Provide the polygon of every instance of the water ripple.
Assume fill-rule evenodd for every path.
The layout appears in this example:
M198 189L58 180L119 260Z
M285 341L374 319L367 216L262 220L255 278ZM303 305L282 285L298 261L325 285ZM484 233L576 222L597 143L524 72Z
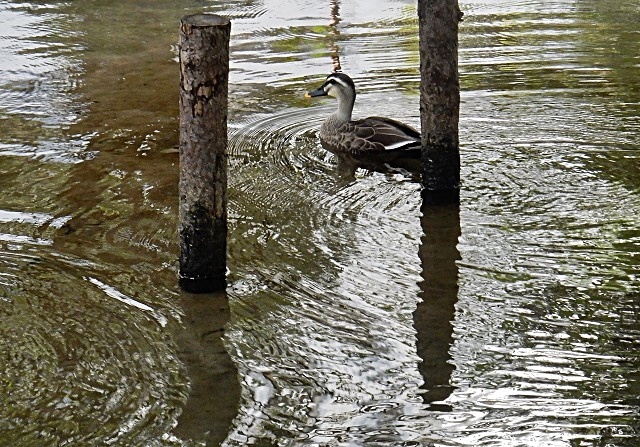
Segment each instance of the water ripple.
M352 417L354 425L383 413L392 414L420 404L409 389L387 389L385 374L398 374L417 359L411 353L411 327L396 324L396 319L410 321L410 307L388 302L391 295L403 303L415 303L418 294L419 268L416 257L419 226L419 186L403 177L360 170L354 178L342 178L334 157L320 146L316 132L329 107L320 106L306 109L287 110L236 125L230 143L230 191L234 220L232 258L242 270L233 272L237 280L231 288L237 321L242 327L242 340L237 346L241 358L258 342L262 347L261 361L249 360L242 364L247 386L254 394L243 398L262 403L242 408L243 416L255 421L255 426L240 428L243 433L259 432L281 420L283 408L296 415L290 427L297 426L297 438L301 439L314 420L320 433L333 417ZM279 259L278 266L255 257L256 252ZM254 338L266 324L273 332L269 338ZM229 438L239 442L243 439L237 431ZM407 360L398 360L398 352L408 353ZM296 374L284 372L282 365L289 365ZM256 298L264 304L258 308L251 304ZM418 383L418 379L407 373L409 382ZM366 297L359 292L365 289L371 291Z
M234 0L230 2L117 2L3 3L0 7L1 103L0 248L0 384L3 441L15 445L110 444L157 447L196 445L170 435L188 394L222 397L207 386L236 384L233 367L212 379L213 362L189 385L170 326L198 320L184 315L176 293L177 159L163 150L176 143L175 49L177 18L196 7L232 17L229 173L229 313L218 304L191 309L203 320L232 315L197 341L214 336L217 342L191 354L229 351L243 385L234 424L212 411L223 445L511 446L636 445L638 437L638 362L639 198L637 8L627 2L580 0L472 0L460 3L466 15L460 27L462 190L460 212L452 221L437 213L420 216L420 185L402 173L359 170L347 176L316 138L321 121L336 104L306 103L301 94L320 83L338 60L359 86L356 115L386 115L419 127L419 82L415 1L296 2Z
M0 291L5 300L0 302L0 318L3 322L0 336L1 350L6 356L2 364L2 380L0 384L5 401L3 430L21 434L19 446L30 440L45 445L57 445L63 442L146 436L142 434L151 427L149 423L162 416L167 409L164 400L173 401L176 408L185 396L175 396L175 374L181 367L173 357L171 344L154 344L149 333L157 331L143 311L152 309L140 303L133 307L116 305L107 297L116 295L122 303L135 303L132 299L96 278L90 278L97 288L79 288L83 278L73 276L70 269L59 262L51 262L41 257L29 258L16 254L12 261L23 273ZM41 294L34 294L33 283L49 285ZM158 361L174 363L160 366ZM12 259L2 254L4 262Z

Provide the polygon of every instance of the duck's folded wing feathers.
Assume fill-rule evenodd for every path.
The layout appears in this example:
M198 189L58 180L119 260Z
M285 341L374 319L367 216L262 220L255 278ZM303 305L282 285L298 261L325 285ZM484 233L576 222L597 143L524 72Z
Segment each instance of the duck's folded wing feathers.
M390 151L413 147L420 144L421 137L419 132L407 125L397 121L388 118L378 117L370 117L352 122L356 137L366 140L380 150Z

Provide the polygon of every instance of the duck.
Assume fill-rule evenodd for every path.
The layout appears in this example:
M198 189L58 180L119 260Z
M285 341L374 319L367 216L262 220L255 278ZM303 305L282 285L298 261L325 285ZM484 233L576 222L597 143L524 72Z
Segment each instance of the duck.
M421 154L421 134L411 126L389 118L376 116L353 120L352 115L356 97L356 89L353 80L346 74L339 72L335 72L328 75L322 85L317 89L306 93L304 97L311 98L326 96L337 98L338 104L337 110L326 118L319 130L319 138L323 147L341 158L362 164L379 163L384 163L392 165L408 161L419 162Z

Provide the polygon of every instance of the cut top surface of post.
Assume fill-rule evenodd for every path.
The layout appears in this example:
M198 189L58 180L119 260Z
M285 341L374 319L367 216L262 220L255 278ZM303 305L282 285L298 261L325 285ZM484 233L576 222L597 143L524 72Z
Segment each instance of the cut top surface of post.
M185 16L181 19L182 23L195 27L221 26L225 26L230 24L230 20L229 18L213 14L197 13L199 14L194 14Z

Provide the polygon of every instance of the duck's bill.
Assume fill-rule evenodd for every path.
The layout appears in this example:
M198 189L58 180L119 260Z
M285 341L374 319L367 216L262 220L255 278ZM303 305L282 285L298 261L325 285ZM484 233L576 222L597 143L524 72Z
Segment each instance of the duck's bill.
M308 98L321 96L325 96L328 94L327 93L323 88L319 88L319 89L306 93L304 96Z

